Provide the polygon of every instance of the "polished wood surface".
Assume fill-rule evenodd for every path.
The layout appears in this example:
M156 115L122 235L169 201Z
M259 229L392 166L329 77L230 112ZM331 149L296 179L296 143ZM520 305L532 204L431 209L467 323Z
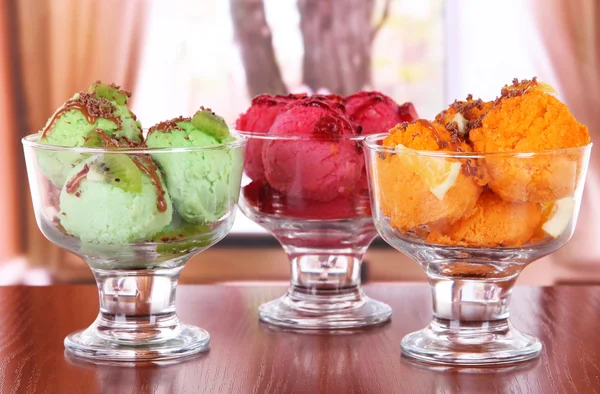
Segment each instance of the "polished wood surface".
M284 293L283 287L179 286L177 303L179 314L183 322L203 327L212 334L211 350L198 357L173 365L161 366L93 365L65 356L62 340L67 334L90 324L98 312L98 302L95 286L68 286L47 287L0 287L0 393L335 393L600 393L600 286L562 286L545 288L519 287L515 290L512 303L512 320L516 327L539 337L544 343L543 355L535 361L503 369L447 368L418 365L400 356L399 342L405 334L423 327L428 322L431 312L429 288L422 285L377 285L365 287L368 294L393 305L393 322L380 327L342 335L311 335L277 331L257 321L258 304Z

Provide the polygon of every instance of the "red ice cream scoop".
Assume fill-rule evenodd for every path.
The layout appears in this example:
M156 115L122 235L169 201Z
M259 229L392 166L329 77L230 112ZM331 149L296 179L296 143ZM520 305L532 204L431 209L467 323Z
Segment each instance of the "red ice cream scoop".
M346 97L346 113L351 119L362 126L363 134L385 133L398 124L404 122L411 122L419 117L413 104L409 102L399 106L393 99L379 92L373 91L368 92L362 91Z
M267 135L280 139L267 140L264 145L262 155L266 179L273 188L291 197L302 198L318 201L330 201L337 197L351 194L355 189L364 167L363 155L357 141L348 139L358 134L358 126L345 116L343 105L322 97L313 97L300 100L287 106L286 110L278 115Z
M291 94L286 96L278 95L274 96L266 94L262 94L254 98L250 107L246 112L240 115L236 122L236 130L258 133L266 133L269 129L277 117L284 109L289 104L307 95L297 95ZM262 152L263 140L256 138L248 141L246 148L244 168L246 175L253 180L264 180L264 169L261 156Z

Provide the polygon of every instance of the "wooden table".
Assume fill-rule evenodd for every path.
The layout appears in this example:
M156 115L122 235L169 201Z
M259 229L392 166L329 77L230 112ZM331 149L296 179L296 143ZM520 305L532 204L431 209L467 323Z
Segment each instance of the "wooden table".
M183 321L203 327L212 334L211 351L191 360L170 366L98 366L66 358L62 339L70 332L90 325L97 313L97 294L94 286L12 287L0 288L0 393L303 393L531 393L600 393L600 287L517 288L513 296L512 315L515 326L540 338L545 345L540 359L514 367L496 370L484 369L434 368L415 364L400 356L400 340L405 334L423 327L428 322L431 310L429 289L421 285L377 285L366 288L367 293L392 305L394 312L391 324L350 335L308 335L275 331L257 320L257 305L283 293L283 287L180 286L178 293L178 312Z

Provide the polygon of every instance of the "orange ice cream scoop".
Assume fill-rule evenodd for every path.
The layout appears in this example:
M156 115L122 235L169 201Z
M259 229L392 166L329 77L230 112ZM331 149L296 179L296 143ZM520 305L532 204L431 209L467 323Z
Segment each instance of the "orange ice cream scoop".
M403 123L396 126L390 130L390 135L384 139L382 143L385 146L394 147L401 145L407 148L418 150L439 151L437 150L452 151L471 151L470 146L455 135L451 134L445 127L437 123L433 123L423 119L419 119L409 123Z
M532 239L542 220L542 209L540 204L534 203L526 203L508 202L487 189L481 194L471 215L450 225L430 226L432 231L427 239L432 243L478 247L515 247L526 243Z
M482 189L472 174L473 166L462 159L452 159L441 156L429 156L425 151L469 151L470 147L453 136L443 126L423 120L418 120L410 124L404 124L391 130L392 134L383 140L383 145L394 148L396 153L385 153L376 158L371 170L378 172L373 178L379 180L374 190L378 195L383 214L389 217L393 226L401 230L405 230L433 222L442 220L452 223L469 213L473 209Z
M469 139L475 152L537 152L585 146L591 142L587 127L579 123L570 112L568 107L551 94L548 85L539 83L535 79L530 81L514 81L512 86L503 88L502 95L481 120L481 126L470 130ZM575 155L557 153L535 155L528 159L500 156L487 158L485 164L489 177L489 187L500 196L508 201L533 202L548 202L569 196L573 193L580 167Z
M378 172L374 178L378 180L373 193L377 193L381 211L386 216L390 218L390 224L399 230L404 231L433 222L442 221L452 223L471 213L482 190L472 177L466 176L460 171L457 176L449 175L453 178L451 187L441 193L433 191L427 180L421 174L415 170L413 165L407 163L406 156L397 154L387 154L385 158L377 157L372 170Z

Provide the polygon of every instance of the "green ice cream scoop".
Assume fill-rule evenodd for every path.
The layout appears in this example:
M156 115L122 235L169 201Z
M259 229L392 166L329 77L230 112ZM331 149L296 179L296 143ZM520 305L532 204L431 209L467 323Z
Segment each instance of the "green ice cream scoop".
M152 155L165 175L167 187L175 208L179 214L186 222L195 224L215 222L229 211L231 204L238 200L239 188L239 180L243 158L233 149L218 149L218 147L233 140L225 121L211 111L203 108L191 118L176 118L156 125L150 128L146 140L146 145L151 148L184 147L213 147L217 149L192 152L156 153Z
M40 143L75 147L85 145L91 130L101 130L112 136L124 138L134 143L141 143L143 139L141 125L127 106L129 94L115 85L108 85L97 82L91 86L88 92L81 92L76 94L55 112L41 131ZM67 175L75 164L83 159L82 155L74 153L69 154L63 153L43 152L40 158L40 164L44 172L55 185L62 187L66 180Z
M58 215L61 224L68 233L77 237L84 243L107 244L121 244L151 240L152 236L170 224L173 213L172 204L168 194L163 187L163 180L151 157L143 155L104 154L93 156L78 164L73 168L60 195L60 211Z

